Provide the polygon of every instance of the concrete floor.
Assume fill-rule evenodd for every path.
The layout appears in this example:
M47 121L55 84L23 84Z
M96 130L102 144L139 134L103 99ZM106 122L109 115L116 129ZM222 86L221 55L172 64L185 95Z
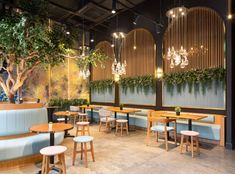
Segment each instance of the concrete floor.
M169 147L170 151L166 152L162 140L157 144L153 138L149 147L145 145L146 132L138 130L131 132L129 136L115 136L114 132L109 133L103 132L98 132L98 126L91 126L91 134L95 137L94 144L96 162L92 162L90 154L88 154L88 168L84 167L79 158L78 157L74 167L71 164L73 143L71 138L66 138L63 144L68 147L66 154L67 173L70 174L155 174L157 173L166 174L232 174L235 170L235 151L228 151L221 147L201 148L201 155L194 158L192 158L190 153L180 154L179 151L179 145L177 148L173 143ZM6 171L0 171L0 174L33 174L40 170L41 164L31 164L21 168L17 168Z

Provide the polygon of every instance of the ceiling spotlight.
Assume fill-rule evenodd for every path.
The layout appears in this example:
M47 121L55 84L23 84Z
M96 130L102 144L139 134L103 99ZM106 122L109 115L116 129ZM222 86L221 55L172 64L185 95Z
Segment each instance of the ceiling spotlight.
M137 25L138 20L140 17L140 15L136 15L138 16L135 16L133 23L135 25Z
M181 8L179 8L179 12L182 12L183 9Z
M91 37L90 42L92 42L93 44L94 40L93 37L92 39Z
M111 13L114 14L116 13L116 0L112 0L112 9Z
M138 48L134 45L133 48L135 50Z
M112 49L114 46L114 44L111 44Z
M70 32L68 31L65 32L67 33L65 34L70 35Z
M232 19L232 14L230 14L226 17L229 19Z

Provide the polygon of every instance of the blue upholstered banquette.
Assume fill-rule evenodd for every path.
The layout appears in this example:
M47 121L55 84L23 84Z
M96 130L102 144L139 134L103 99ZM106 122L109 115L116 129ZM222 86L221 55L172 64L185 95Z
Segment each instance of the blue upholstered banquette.
M17 135L27 133L29 133L29 129L31 126L48 122L47 113L47 109L42 107L43 108L27 109L5 110L0 110L0 161L8 160L38 154L41 148L45 147L49 145L49 133L43 134L38 134L30 136L18 138L10 138L4 139L5 136L11 137L13 135ZM62 144L64 137L64 132L55 134L55 144Z

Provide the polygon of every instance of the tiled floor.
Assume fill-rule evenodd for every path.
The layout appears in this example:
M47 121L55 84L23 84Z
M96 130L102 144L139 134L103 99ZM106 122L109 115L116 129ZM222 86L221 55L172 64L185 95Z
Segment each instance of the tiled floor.
M110 133L98 132L98 126L91 126L91 133L95 138L94 145L96 162L92 162L90 154L88 154L89 159L88 168L85 167L77 157L76 165L72 167L71 163L73 144L71 138L66 138L63 144L68 147L66 154L67 173L70 174L154 174L158 173L165 174L224 174L231 174L235 172L235 151L228 151L221 147L214 147L205 149L201 148L201 155L194 158L192 158L190 153L183 154L179 154L179 146L175 147L173 144L169 146L170 151L166 152L163 145L161 145L161 141L157 144L152 140L150 146L145 145L146 131L139 131L130 132L130 136L115 136L114 132ZM41 165L39 164L34 164L6 171L0 171L0 174L34 174L40 169Z

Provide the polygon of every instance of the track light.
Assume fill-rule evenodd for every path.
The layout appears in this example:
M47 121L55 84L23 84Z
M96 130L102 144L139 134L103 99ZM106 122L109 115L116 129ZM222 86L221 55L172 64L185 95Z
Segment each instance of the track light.
M70 32L68 31L65 32L67 33L65 34L70 35Z
M112 9L111 13L114 14L116 13L116 0L112 0Z
M93 43L94 41L93 37L92 39L91 37L90 42Z
M138 20L140 16L141 15L136 15L133 22L134 25L137 25Z
M229 19L232 19L232 14L230 14L226 17Z

